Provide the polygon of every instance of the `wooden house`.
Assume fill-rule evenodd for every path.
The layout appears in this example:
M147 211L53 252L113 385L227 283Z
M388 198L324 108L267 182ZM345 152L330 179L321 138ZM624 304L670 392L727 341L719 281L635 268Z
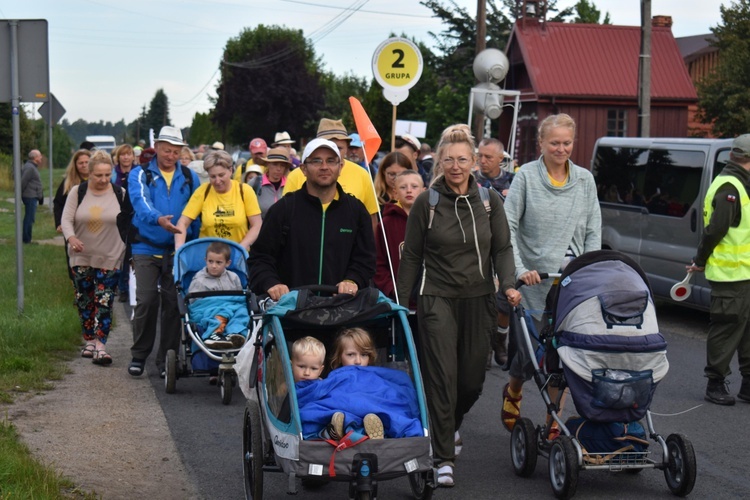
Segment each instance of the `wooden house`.
M519 114L515 153L519 164L536 159L540 153L536 138L538 124L548 115L567 112L577 123L577 139L572 158L573 162L589 169L594 143L601 136L638 136L638 97L641 27L587 24L554 23L535 18L522 18L514 24L506 50L511 67L504 83L505 89L521 91L521 108ZM650 125L652 137L688 137L688 107L697 103L697 95L670 27L662 25L664 16L657 16L652 30L651 99L651 116ZM501 137L508 126L509 116L502 115L501 119Z

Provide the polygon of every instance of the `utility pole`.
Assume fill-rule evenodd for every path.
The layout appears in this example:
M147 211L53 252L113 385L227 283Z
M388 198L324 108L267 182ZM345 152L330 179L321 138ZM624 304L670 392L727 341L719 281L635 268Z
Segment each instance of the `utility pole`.
M486 0L477 0L477 16L476 45L475 56L477 55L486 48ZM484 137L484 114L476 112L473 125L474 135L478 143L480 138Z
M651 37L652 31L651 0L641 0L641 46L639 62L639 84L638 107L638 137L650 137L650 106L651 100L650 96L651 84Z

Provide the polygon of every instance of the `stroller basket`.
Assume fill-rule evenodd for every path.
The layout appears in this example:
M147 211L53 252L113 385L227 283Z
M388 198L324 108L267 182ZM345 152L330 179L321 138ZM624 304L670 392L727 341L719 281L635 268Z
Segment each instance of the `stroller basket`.
M647 451L639 452L629 451L615 452L607 454L603 453L589 453L584 451L582 455L585 468L598 469L605 469L613 472L628 469L641 469L655 463L649 457L651 452Z

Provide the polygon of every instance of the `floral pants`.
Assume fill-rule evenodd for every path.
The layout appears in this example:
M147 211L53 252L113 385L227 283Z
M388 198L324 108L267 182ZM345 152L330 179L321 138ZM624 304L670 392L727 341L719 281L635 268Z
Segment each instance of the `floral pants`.
M75 290L75 302L77 306L83 331L83 336L86 341L92 341L96 339L105 344L110 331L112 318L112 306L114 298L114 291L119 281L120 271L116 269L112 270L99 269L87 266L74 266L72 270Z

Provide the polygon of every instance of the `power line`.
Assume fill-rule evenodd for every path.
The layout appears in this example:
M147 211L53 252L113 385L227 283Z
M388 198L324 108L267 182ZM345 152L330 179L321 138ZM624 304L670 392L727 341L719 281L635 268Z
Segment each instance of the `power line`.
M188 100L178 104L174 104L173 107L181 107L189 104L196 99L197 99L213 80L219 71L218 67L213 74L203 87L191 98Z
M369 0L358 0L350 6L345 8L333 18L322 26L310 34L309 40L312 45L316 44L341 25L353 15L362 9ZM289 47L281 51L248 61L240 62L234 62L223 60L222 63L233 67L245 69L260 69L272 66L289 58L300 50L295 47Z

